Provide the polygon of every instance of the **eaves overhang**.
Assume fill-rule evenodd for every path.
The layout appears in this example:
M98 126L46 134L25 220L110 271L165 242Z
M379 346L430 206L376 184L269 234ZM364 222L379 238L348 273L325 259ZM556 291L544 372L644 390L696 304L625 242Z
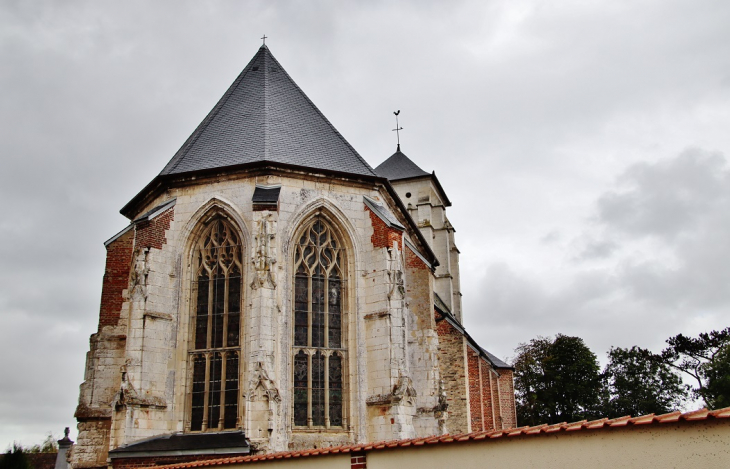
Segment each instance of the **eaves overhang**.
M424 179L431 179L444 203L444 207L449 207L452 205L441 184L434 171L430 174L398 179L390 180L394 183L406 182Z
M320 174L350 180L382 185L405 219L407 225L418 241L419 247L421 251L430 262L432 270L440 264L436 256L389 180L379 176L370 176L317 168L312 168L267 161L258 161L239 165L166 175L161 174L156 177L127 203L119 212L129 219L134 220L138 215L142 208L148 205L157 197L170 188L200 179L224 176L270 168L274 170L279 169Z

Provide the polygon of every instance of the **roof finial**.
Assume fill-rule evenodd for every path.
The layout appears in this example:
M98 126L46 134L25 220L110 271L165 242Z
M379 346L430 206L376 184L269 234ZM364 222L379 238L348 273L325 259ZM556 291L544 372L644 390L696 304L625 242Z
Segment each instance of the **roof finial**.
M399 132L401 130L403 130L403 128L399 126L398 121L398 115L400 114L400 110L393 112L396 118L396 128L391 130L396 131L397 135L397 151L400 151Z
M261 39L263 40L263 46L265 46L265 40L267 39L267 35L266 37L265 33Z

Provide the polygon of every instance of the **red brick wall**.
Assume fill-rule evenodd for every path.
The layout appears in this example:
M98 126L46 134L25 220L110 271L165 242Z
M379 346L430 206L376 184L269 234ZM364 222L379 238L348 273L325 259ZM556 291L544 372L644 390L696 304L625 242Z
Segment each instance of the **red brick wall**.
M366 461L366 453L362 452L353 452L351 455L351 469L366 469L367 466Z
M140 223L107 246L107 255L105 272L103 282L99 324L99 332L105 326L113 326L118 324L121 309L124 299L122 295L123 291L128 288L130 271L133 259L133 252L136 247L161 249L166 242L165 231L170 228L170 224L174 218L174 206L151 220Z
M511 381L511 370L500 370L500 379L496 376L490 363L482 357L476 355L468 348L468 369L470 401L470 417L472 425L472 431L483 431L506 428L515 426L510 424L514 419L509 419L507 414L511 411L514 416L514 406L513 391ZM497 384L498 378L500 386L498 391ZM509 373L509 377L504 376Z
M170 224L174 218L174 207L171 207L161 214L150 220L136 224L136 238L135 243L136 247L145 248L152 248L161 249L163 245L167 243L165 236L165 231L170 229Z
M513 372L510 370L501 369L503 370L499 370L500 376L499 381L501 412L503 428L513 428L517 427L515 411Z
M468 390L464 356L465 350L465 337L444 319L436 323L435 329L439 338L439 360L440 376L443 381L448 405L448 419L446 423L449 433L454 434L468 432L469 409L467 409L467 399L466 394Z
M402 231L388 227L386 223L372 211L369 207L365 206L365 210L368 211L371 220L371 224L373 229L373 233L371 237L371 242L375 248L392 248L394 240L398 242L399 249L403 249Z
M482 359L481 375L482 377L482 387L483 419L485 430L496 429L494 416L493 413L492 387L492 382L495 376L491 368L491 364Z
M484 431L483 420L483 405L481 376L479 363L481 358L477 355L471 349L467 348L468 383L469 385L469 411L472 431Z
M124 300L122 294L124 289L128 288L129 277L132 261L134 238L134 230L130 230L124 234L106 247L107 253L105 272L103 282L100 310L99 331L106 325L117 325L120 315L122 304Z

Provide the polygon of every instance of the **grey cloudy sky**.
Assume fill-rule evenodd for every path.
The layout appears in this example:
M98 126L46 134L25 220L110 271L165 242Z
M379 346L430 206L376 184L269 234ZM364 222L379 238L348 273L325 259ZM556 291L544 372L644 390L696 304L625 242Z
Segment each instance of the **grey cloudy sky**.
M304 91L373 167L395 151L392 110L401 109L403 151L426 171L435 170L454 205L449 210L461 253L466 328L491 352L508 359L519 342L559 332L581 336L602 359L609 347L639 345L659 351L668 336L727 327L730 321L730 2L706 0L554 1L345 2L7 1L0 4L0 191L3 203L0 231L0 451L15 440L30 444L75 423L73 416L90 336L96 329L105 252L102 243L127 224L117 211L157 174L258 49L263 32L274 55Z

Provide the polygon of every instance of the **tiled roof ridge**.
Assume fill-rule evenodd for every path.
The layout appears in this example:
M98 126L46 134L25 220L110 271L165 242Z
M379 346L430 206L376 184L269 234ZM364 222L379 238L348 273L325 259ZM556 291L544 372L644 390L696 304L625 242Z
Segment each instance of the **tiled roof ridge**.
M290 80L293 85L301 94L315 111L321 116L324 121L353 153L370 172L374 176L379 176L370 165L340 133L336 128L314 103L285 70L269 50L268 58L272 59L274 63L278 66L279 71L284 73L285 76ZM266 48L267 52L268 48Z
M248 63L218 101L212 110L208 113L204 119L195 129L160 173L160 175L172 173L176 168L190 149L214 119L240 85L246 74L250 72L252 65L262 53L265 60L268 49L266 46L261 46L257 52ZM266 85L264 80L264 86Z
M206 466L217 466L258 461L284 459L385 449L390 448L452 443L493 439L504 437L526 436L542 434L548 434L564 431L594 430L606 428L654 424L674 423L680 420L690 422L712 419L730 419L730 406L712 411L705 408L684 413L677 411L661 415L649 414L636 417L626 416L611 419L606 418L590 421L584 420L570 423L564 422L556 424L542 424L530 427L526 426L509 429L484 431L450 435L432 436L401 440L395 440L331 447L281 452L257 455L240 456L159 466L155 466L156 469L182 469Z

